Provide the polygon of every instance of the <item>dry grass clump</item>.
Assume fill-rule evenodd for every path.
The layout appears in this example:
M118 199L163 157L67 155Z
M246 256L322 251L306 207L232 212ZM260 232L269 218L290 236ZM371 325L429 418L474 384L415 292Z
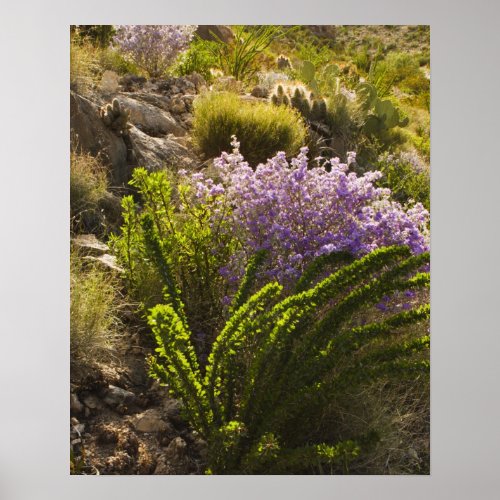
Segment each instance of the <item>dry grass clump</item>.
M70 41L70 89L84 95L95 88L100 81L104 71L109 70L113 71L120 75L131 73L137 75L142 73L135 64L126 59L120 52L112 47L102 47L78 36L77 34L72 34Z
M101 72L101 68L99 64L99 53L103 50L87 42L81 41L78 37L72 36L70 42L70 85L71 89L80 93L85 93L91 89L99 80Z
M70 347L72 360L84 362L89 362L109 358L119 331L118 309L119 305L119 284L117 278L97 265L83 259L73 250L70 257Z
M121 217L121 210L119 199L108 191L107 171L98 158L89 155L72 152L70 159L70 206L71 228L73 232L88 232L98 234L105 234L110 228L118 225Z

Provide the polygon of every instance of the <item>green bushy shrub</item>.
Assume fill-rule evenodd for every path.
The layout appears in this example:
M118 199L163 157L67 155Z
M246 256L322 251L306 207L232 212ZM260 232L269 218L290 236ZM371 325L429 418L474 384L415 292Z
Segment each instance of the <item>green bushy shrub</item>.
M118 309L119 297L117 279L96 265L84 260L73 250L70 257L70 346L72 360L85 363L109 357L119 329Z
M295 155L306 141L306 129L302 119L296 111L284 106L273 106L261 102L255 103L242 101L237 95L229 93L217 93L211 92L197 98L194 103L194 113L193 136L200 150L208 157L214 157L231 149L231 136L236 135L241 143L242 153L253 167L273 156L279 151L284 151L288 155Z
M150 312L149 322L158 343L157 355L150 358L151 375L168 386L171 394L183 401L184 416L208 443L208 472L219 474L252 473L305 473L313 467L333 473L348 473L350 464L372 448L377 440L377 429L365 429L361 435L328 433L337 426L331 421L322 434L310 433L308 425L318 419L332 403L356 389L380 380L398 381L427 376L429 365L428 358L429 336L420 332L415 336L404 335L407 327L429 319L429 306L414 304L405 310L389 311L366 323L366 313L385 297L417 292L429 284L429 275L418 271L429 262L429 254L411 256L407 247L390 247L377 250L355 262L343 253L323 256L306 270L293 295L283 296L283 287L276 282L269 283L252 295L262 254L257 254L248 266L246 275L230 309L230 316L213 345L206 366L200 363L194 348L183 305L173 283L169 288L173 292L166 295L167 303L155 306ZM172 275L167 255L156 252L155 262L167 278ZM337 270L324 277L328 265L336 265Z
M193 330L199 338L200 344L211 339L222 320L222 298L228 293L227 286L219 271L234 251L236 242L231 231L226 231L226 216L231 207L219 204L218 196L211 196L204 202L199 201L191 184L183 182L181 177L162 171L151 173L142 168L134 169L131 185L137 190L138 204L130 194L122 199L124 225L119 236L112 236L110 244L124 269L130 292L134 299L141 302L144 311L164 300L164 286L168 288L168 294L173 295L171 284L174 280L180 287L179 296L183 302ZM154 263L162 254L167 254L172 276L167 276ZM219 224L210 225L214 209L220 211Z
M189 75L195 72L201 75L209 85L214 79L211 69L218 67L218 61L210 47L215 44L215 42L202 40L196 37L191 43L188 49L180 55L176 65L172 71L180 76Z
M380 158L378 168L384 175L378 183L380 186L390 188L392 193L392 197L403 204L407 203L411 200L422 203L426 209L430 210L430 169L414 155L402 153L398 155L385 155Z

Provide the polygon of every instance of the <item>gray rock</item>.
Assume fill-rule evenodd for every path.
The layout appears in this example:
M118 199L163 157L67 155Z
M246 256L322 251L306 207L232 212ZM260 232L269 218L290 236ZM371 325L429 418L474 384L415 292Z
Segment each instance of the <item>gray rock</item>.
M185 77L186 79L192 83L196 91L199 92L203 89L207 87L207 84L205 80L199 73L195 72L192 73L192 74Z
M114 71L106 70L101 77L100 88L103 92L110 93L116 92L119 87L119 79L118 75Z
M138 432L149 433L173 431L172 427L166 422L162 419L160 414L157 410L153 409L149 409L141 413L136 415L132 417L131 421L133 426Z
M258 85L252 89L251 94L253 97L262 98L267 98L269 94L269 90L266 87Z
M146 103L161 109L167 112L170 110L171 99L169 96L143 92L137 92L135 93L131 93L130 96L132 99Z
M122 388L110 385L104 392L103 401L107 404L112 407L116 407L123 404L128 405L135 403L135 394Z
M182 97L182 99L183 101L187 110L190 111L194 110L193 109L193 103L196 97L196 95L191 94L187 94Z
M70 396L70 409L72 413L81 414L84 410L84 406L80 401L75 393L71 393Z
M171 441L166 450L164 455L167 460L177 460L186 457L187 453L187 445L185 441L179 436Z
M157 464L154 473L155 475L188 474L189 463L187 453L187 443L180 437L175 437L169 444L164 453L158 457Z
M215 40L219 39L226 43L230 42L234 39L234 35L232 31L228 26L222 25L199 25L196 31L197 35L204 40Z
M130 169L127 162L127 148L123 138L105 126L99 114L99 107L89 100L71 91L70 98L70 113L71 147L73 151L88 153L94 156L99 156L105 165L110 166L110 174L114 185L122 185L128 182L130 174Z
M119 79L119 83L124 91L129 92L137 90L143 87L146 82L146 78L130 74L128 74Z
M175 97L172 101L171 105L171 109L172 113L177 114L181 114L185 112L186 112L186 105L183 99L179 98L180 97Z
M91 394L86 396L83 400L84 405L91 410L93 410L98 409L102 407L100 400L95 395Z
M163 406L163 410L165 414L168 418L172 418L175 419L180 417L180 412L182 405L180 401L176 399L165 398Z
M170 136L159 138L149 136L133 126L130 130L130 137L137 164L144 167L149 170L154 171L164 169L174 165L180 168L190 168L194 166L197 160L194 154L184 146L178 143L174 137Z
M168 112L151 104L140 101L127 96L122 95L119 100L130 112L130 122L147 134L156 137L160 135L172 134L176 136L184 136L186 132L174 119ZM181 101L183 105L185 104Z

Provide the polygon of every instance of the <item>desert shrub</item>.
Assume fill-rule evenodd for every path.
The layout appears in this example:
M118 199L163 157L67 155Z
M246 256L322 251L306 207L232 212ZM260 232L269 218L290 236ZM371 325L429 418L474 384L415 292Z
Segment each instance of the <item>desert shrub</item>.
M82 232L101 232L105 224L105 215L102 210L104 200L109 196L106 170L97 158L86 154L79 154L72 152L70 158L70 207L71 227L73 231Z
M119 285L116 278L106 271L89 261L85 260L73 250L70 257L70 345L72 361L89 362L108 357L111 353L114 342L118 333L119 323L118 315Z
M425 75L422 71L419 72L411 75L402 80L400 85L400 89L413 95L417 95L431 92L430 91L430 81Z
M114 47L109 46L99 51L97 55L100 68L100 77L105 70L115 71L119 75L124 75L128 74L139 75L144 72L132 61L123 56L123 54Z
M100 70L97 56L99 49L89 42L83 41L76 35L72 35L70 42L70 83L71 89L83 93L94 86L97 81Z
M230 148L231 138L234 134L243 142L242 151L252 165L265 161L279 151L284 151L288 156L297 153L301 145L305 142L306 134L306 128L298 113L286 107L278 107L263 103L254 103L242 101L238 96L230 93L217 93L211 92L197 98L194 103L194 113L193 136L198 146L208 158L217 156Z
M358 319L384 298L396 297L406 292L413 293L429 285L429 276L419 270L430 262L427 252L413 257L407 247L390 247L377 250L354 262L348 255L332 253L312 265L291 295L285 296L281 285L272 281L251 296L262 253L258 253L250 263L240 289L230 308L231 315L212 346L207 365L203 369L194 349L183 305L175 293L166 296L167 303L155 306L150 312L149 321L158 345L157 354L149 359L151 375L167 386L173 396L182 399L184 416L208 443L207 472L216 474L301 473L326 470L332 473L348 473L350 463L369 451L378 438L377 429L364 428L362 434L347 432L342 437L329 433L337 424L330 421L322 434L310 434L308 426L330 405L348 392L380 380L398 381L427 375L429 366L428 358L429 336L425 334L410 338L401 333L406 327L429 319L429 306L414 304L396 312L387 310L383 316L365 324ZM327 262L338 264L338 269L322 279L318 279ZM155 262L168 273L169 265L168 256L164 255Z
M79 36L78 29L71 35L70 46L70 85L73 90L84 94L96 86L99 82L105 70L112 70L119 74L124 74L128 73L137 74L140 72L139 68L131 61L124 58L122 54L112 47L108 46L102 47L93 43L88 38Z
M180 52L187 48L196 29L195 25L117 25L116 34L113 38L113 43L139 67L151 77L159 77L164 75Z
M315 43L309 39L302 42L299 42L295 48L294 53L300 61L310 61L316 68L320 68L332 62L332 59L336 56L327 42L323 43Z
M382 156L379 160L379 169L383 175L378 181L378 185L391 189L392 197L396 200L402 203L407 203L411 200L419 202L428 210L430 209L430 171L428 166L414 154L408 153L401 153L397 155L387 154Z
M135 202L132 196L125 196L122 201L124 223L119 236L112 237L111 244L126 272L126 277L131 295L143 303L143 311L162 301L165 286L172 297L173 293L171 287L172 279L180 285L180 295L190 319L190 325L198 338L200 345L211 338L222 317L223 301L228 285L219 272L235 249L236 241L231 231L227 229L227 214L230 208L222 195L221 186L213 182L197 185L197 181L189 183L182 177L170 176L164 171L149 174L144 168L134 170L131 185L136 189L139 203ZM172 271L171 277L157 270L153 263L166 252Z
M387 55L384 61L387 67L388 78L391 78L396 85L406 79L422 73L421 72L418 57L413 54L402 52L392 52Z
M216 42L202 40L199 38L194 38L187 50L180 55L173 71L179 75L189 75L195 72L202 76L209 85L214 79L211 69L217 67L218 61L209 47Z
M345 435L361 435L368 429L375 429L379 440L364 449L362 453L349 464L350 474L429 474L430 462L430 398L429 375L423 374L412 379L382 379L350 389L346 389L344 393L329 402L315 421L305 423L310 435L332 440ZM403 335L410 337L406 330L414 330L415 337L426 335L428 321L405 328Z
M353 57L353 61L357 68L364 73L368 73L372 61L368 50L368 46L364 45L359 49L357 51Z
M113 25L77 25L71 27L71 31L79 37L80 39L88 41L102 48L106 48L110 45L112 38L115 34L115 29Z
M288 163L283 152L252 170L239 150L239 142L233 141L234 151L230 154L224 153L214 163L227 203L234 208L227 216L231 221L227 228L233 233L237 231L244 248L256 251L264 248L270 251L267 270L268 277L277 278L283 283L295 279L313 257L334 251L347 251L356 255L361 255L378 247L397 244L408 245L416 254L428 249L427 223L429 214L420 203L406 210L390 198L390 190L375 187L374 183L383 175L379 172L366 172L362 177L348 170L355 164L356 154L350 152L347 164L342 164L337 157L310 169L306 148ZM241 266L247 259L239 252L235 252L224 273L233 277L241 277ZM195 174L198 189L206 193L209 188L199 174Z

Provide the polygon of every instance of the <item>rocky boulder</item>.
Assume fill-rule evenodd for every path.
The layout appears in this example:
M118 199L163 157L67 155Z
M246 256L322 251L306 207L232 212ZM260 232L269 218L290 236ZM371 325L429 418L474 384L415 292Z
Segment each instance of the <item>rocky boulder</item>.
M171 136L164 137L160 138L147 135L136 127L130 128L130 139L137 165L152 171L159 170L173 166L185 168L195 167L197 161L195 155L185 146L178 142Z
M130 173L127 162L127 147L122 137L118 135L106 126L101 119L98 106L89 100L71 91L70 98L70 116L71 144L72 150L98 156L109 168L111 180L116 186L128 182Z
M156 137L169 134L176 136L184 136L186 132L175 120L168 111L154 105L133 98L122 94L118 98L121 103L130 113L130 122L143 132L151 136Z
M197 35L204 40L214 40L219 39L224 42L227 43L231 42L234 38L234 35L232 31L228 26L222 25L199 25L196 31Z

